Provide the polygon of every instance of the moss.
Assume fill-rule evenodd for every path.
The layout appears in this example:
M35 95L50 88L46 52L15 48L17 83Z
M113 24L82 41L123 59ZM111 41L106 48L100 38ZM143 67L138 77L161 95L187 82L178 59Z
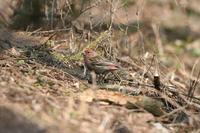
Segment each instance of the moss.
M68 56L66 56L62 54L54 52L52 52L52 56L58 60L61 61L67 61L65 62L72 61L79 61L83 60L82 54L81 54L83 50L83 49L88 48L95 49L98 45L99 44L108 37L110 33L108 31L104 31L106 32L101 33L98 38L91 42L92 43L87 44L87 46L83 48L78 52L75 54Z
M55 52L51 52L51 56L57 60L60 61L65 61L65 56L62 54Z
M20 60L18 61L17 62L17 66L20 66L25 64L25 61L24 60Z

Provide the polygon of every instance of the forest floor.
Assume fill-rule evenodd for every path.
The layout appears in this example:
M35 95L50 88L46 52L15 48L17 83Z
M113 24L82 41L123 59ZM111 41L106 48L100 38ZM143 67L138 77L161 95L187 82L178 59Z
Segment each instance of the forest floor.
M165 34L164 39L159 36L156 24L146 25L139 31L131 32L127 35L114 26L113 30L93 32L86 31L81 34L71 32L69 29L45 31L39 30L29 32L2 30L0 33L1 38L0 55L0 128L2 133L24 133L28 132L33 133L113 133L129 133L133 132L142 133L146 132L151 133L190 132L200 132L200 118L199 114L200 108L200 66L200 46L199 33L192 29L198 29L198 26L194 27L196 21L191 21L190 32L186 32L188 27L183 25L179 25L179 22L171 24L169 20L174 18L171 17L165 21L163 28ZM83 59L81 53L85 47L89 47L95 50L100 54L105 57L120 64L121 68L117 73L121 80L116 79L111 73L104 81L99 81L96 85L89 83L87 78L83 78ZM126 20L118 19L113 24L125 23ZM130 7L125 13L136 11ZM124 14L123 10L118 12L119 16ZM175 15L181 16L181 12L177 11ZM133 22L135 18L132 20L130 15L129 20ZM155 10L162 7L156 6Z

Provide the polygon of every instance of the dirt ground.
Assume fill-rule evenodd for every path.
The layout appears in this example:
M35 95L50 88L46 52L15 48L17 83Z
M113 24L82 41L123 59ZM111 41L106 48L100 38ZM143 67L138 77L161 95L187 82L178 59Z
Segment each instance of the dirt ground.
M193 2L184 4L179 2L174 4L154 2L138 2L136 6L128 6L125 8L117 8L114 15L111 29L101 30L94 27L94 31L90 31L83 27L79 27L80 21L87 23L87 12L74 21L74 27L84 31L78 32L73 32L68 29L57 30L59 29L47 30L24 31L9 29L0 29L0 133L111 133L131 133L135 132L140 133L170 133L191 132L196 133L200 132L200 68L200 32L199 18L200 10L197 6L198 0ZM106 58L120 64L121 68L117 73L121 80L118 80L114 75L109 74L104 81L97 81L97 85L90 83L89 77L83 78L84 67L81 52L85 47L90 47ZM106 5L102 4L96 8L92 8L93 22L106 23L109 18L103 17ZM112 7L119 7L116 2ZM139 11L137 6L141 7ZM141 24L138 29L138 24ZM126 26L129 25L128 30Z

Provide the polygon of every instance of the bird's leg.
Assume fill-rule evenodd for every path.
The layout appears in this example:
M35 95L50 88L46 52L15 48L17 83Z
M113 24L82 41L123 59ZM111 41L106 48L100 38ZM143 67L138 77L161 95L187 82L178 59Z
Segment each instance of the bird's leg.
M87 68L84 63L84 70L83 75L86 76L87 72Z
M93 70L90 74L92 79L92 84L95 85L97 84L96 75L96 74Z
M84 70L82 76L83 79L87 77L87 68L84 63L83 67L84 65Z

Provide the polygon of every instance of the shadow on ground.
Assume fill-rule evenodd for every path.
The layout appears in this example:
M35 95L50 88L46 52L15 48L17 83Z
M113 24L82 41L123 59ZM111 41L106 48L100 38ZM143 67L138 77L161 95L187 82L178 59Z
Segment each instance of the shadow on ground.
M40 128L37 124L30 121L25 117L21 114L14 112L10 109L4 106L0 106L0 132L3 133L45 133L45 130Z

